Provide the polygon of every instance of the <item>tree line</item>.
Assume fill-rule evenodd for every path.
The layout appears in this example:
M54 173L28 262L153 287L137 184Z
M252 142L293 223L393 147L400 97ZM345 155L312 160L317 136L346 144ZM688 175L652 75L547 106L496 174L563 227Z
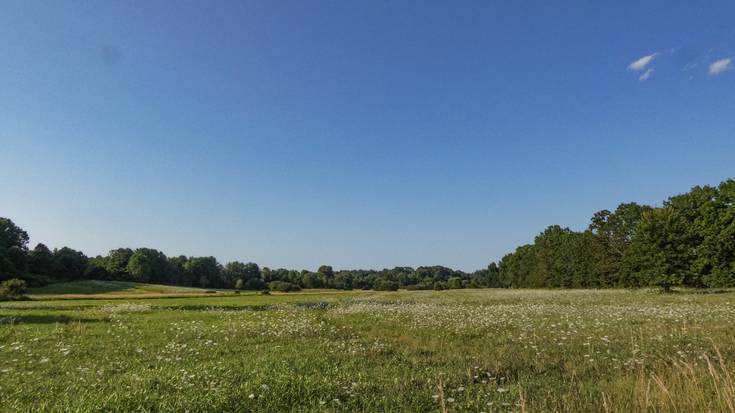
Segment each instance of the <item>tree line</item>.
M30 250L28 234L7 218L0 218L0 281L15 278L25 279L29 285L40 285L54 281L79 280L115 280L213 288L292 291L307 288L394 290L398 289L511 288L600 288L658 286L667 289L675 286L698 287L735 287L735 180L730 179L717 186L694 187L687 193L671 197L658 207L627 203L621 204L613 211L603 210L594 214L587 229L578 232L554 224L537 236L532 244L524 245L483 269L468 273L441 266L401 267L379 270L335 270L325 264L316 271L261 268L257 264L234 261L221 265L215 257L166 256L163 252L149 248L117 248L102 256L90 257L67 246L52 250L40 243Z
M479 288L490 286L493 279L497 279L497 266L493 263L486 269L470 273L439 266L413 268L401 267L379 270L348 270L334 271L331 266L323 265L316 271L261 268L257 264L234 261L222 265L213 256L199 257L176 256L168 257L162 252L151 248L119 248L112 250L105 256L88 257L83 253L68 247L52 249L41 243L29 250L29 234L7 218L0 218L0 281L15 278L24 279L31 287L58 281L85 280L108 280L166 284L207 288L230 288L250 290L272 289L279 291L292 291L309 288L396 290L400 288L419 289Z
M592 288L657 286L666 289L677 286L686 287L735 287L735 180L729 179L716 186L696 186L686 193L668 198L660 208L630 203L620 204L615 211L602 210L594 214L588 228L583 231L575 231L555 225L549 227L535 238L534 243L518 247L514 252L503 257L499 264L500 285L504 287L529 288Z

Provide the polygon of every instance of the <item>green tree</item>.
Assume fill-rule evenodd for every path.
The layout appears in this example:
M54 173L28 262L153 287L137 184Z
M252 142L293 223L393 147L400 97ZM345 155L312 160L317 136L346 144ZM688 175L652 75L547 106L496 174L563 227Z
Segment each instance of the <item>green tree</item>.
M460 289L463 287L462 283L462 279L459 277L450 277L447 282L447 288L452 289Z
M399 287L398 283L397 282L380 278L380 279L376 280L375 284L374 285L374 290L379 291L397 291Z
M148 248L137 248L128 261L127 272L133 281L140 282L165 282L168 261L166 255L157 250Z
M107 271L106 262L106 258L101 256L97 256L89 259L86 266L83 277L90 280L107 280L111 279L110 273Z
M283 281L276 280L269 283L268 288L273 291L287 292L298 291L302 289L298 285Z
M215 257L190 257L184 265L187 275L190 279L195 280L195 285L206 288L207 287L224 287L224 281L222 278L222 268Z
M323 265L319 267L317 272L322 275L328 280L333 278L334 276L334 272L331 266L325 265Z
M167 267L168 283L177 285L194 286L194 280L189 273L185 269L188 259L186 256L180 255L181 256L169 257Z
M29 253L29 271L34 274L50 275L53 270L53 266L54 256L50 249L45 245L39 242Z
M626 286L622 279L623 263L626 254L631 243L635 237L638 226L644 214L653 209L648 206L643 206L636 203L625 203L619 205L614 212L605 210L595 213L591 220L588 230L592 235L591 256L593 263L590 276L594 277L597 281L597 286L605 287L620 286Z
M242 280L244 284L257 287L261 287L265 285L265 283L262 284L257 281L262 281L262 277L260 269L257 264L251 262L249 263L243 263L238 261L234 261L226 264L223 270L223 274L225 281L228 285L234 285L238 280ZM261 288L252 288L255 289L263 289Z
M27 269L26 256L29 237L27 233L19 227L10 219L0 217L0 277L11 275L23 274Z
M64 246L63 248L54 250L53 273L52 275L58 278L69 280L82 279L87 265L88 258L81 252Z
M105 263L107 271L117 280L130 280L131 278L128 272L128 263L134 252L131 248L118 248L117 249L111 250L108 255Z
M672 208L664 207L647 212L640 223L636 237L631 244L629 251L626 255L624 265L626 269L625 284L632 286L657 286L667 290L674 286L682 285L687 278L692 260L692 252L687 235L686 223L681 220L679 215Z
M735 180L731 179L721 183L712 199L711 205L704 214L708 216L697 227L702 238L702 242L698 250L698 259L695 263L696 268L703 276L703 280L709 287L735 287Z
M27 246L29 239L28 233L20 228L10 219L0 217L0 248L9 248L13 246L16 246L22 249L27 249Z
M318 275L314 273L307 271L303 271L301 275L301 284L306 288L319 288L323 287L322 281Z
M494 288L498 288L502 286L500 280L500 272L498 266L495 262L491 262L488 266L485 271L485 275L486 281L481 285L484 286Z

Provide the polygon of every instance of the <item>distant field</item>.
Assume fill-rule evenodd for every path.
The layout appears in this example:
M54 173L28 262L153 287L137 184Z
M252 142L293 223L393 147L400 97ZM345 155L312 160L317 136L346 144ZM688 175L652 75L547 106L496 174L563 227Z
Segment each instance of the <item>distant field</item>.
M192 412L249 411L474 412L548 411L569 412L635 411L678 412L735 411L735 328L735 293L662 295L646 291L605 291L471 290L396 292L326 292L271 295L225 295L147 299L99 299L99 294L116 294L124 289L103 292L89 288L96 300L53 300L0 303L0 411L187 411Z
M137 283L120 281L107 281L85 280L50 284L42 287L35 288L31 288L29 292L30 297L41 298L45 296L61 295L70 297L58 297L61 298L73 298L79 296L89 295L98 296L109 296L113 295L126 296L169 295L179 295L206 294L208 290L199 288L152 284Z

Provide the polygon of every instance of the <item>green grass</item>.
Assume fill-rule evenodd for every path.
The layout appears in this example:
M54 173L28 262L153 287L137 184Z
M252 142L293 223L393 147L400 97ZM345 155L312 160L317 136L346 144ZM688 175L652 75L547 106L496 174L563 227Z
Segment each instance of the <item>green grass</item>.
M193 293L203 293L207 290L197 288L162 285L127 282L123 281L108 281L87 280L83 281L77 281L56 283L40 287L29 289L29 295L53 295L58 294L73 295L86 294L90 295L109 294L122 294L126 295L149 294L170 294Z
M662 295L644 291L562 291L455 290L386 293L362 292L143 299L0 302L0 411L147 411L232 412L333 411L389 412L632 411L734 411L735 337L735 293Z

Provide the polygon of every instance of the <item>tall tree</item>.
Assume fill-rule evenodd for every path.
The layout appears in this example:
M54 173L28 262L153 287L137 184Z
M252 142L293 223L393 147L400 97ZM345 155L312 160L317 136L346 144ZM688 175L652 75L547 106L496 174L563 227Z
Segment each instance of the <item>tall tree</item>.
M63 248L54 250L53 274L52 275L58 278L69 280L82 279L87 265L88 258L81 252L64 246Z
M190 257L184 265L185 270L190 278L195 281L195 285L202 287L221 287L225 286L222 277L222 268L215 257Z
M325 265L323 265L318 268L317 272L325 277L325 278L330 279L334 276L334 272L331 266Z
M27 269L27 246L29 238L27 232L18 227L13 221L7 218L0 218L0 277L7 277L11 275L24 273Z
M607 210L596 212L592 218L588 230L592 234L591 257L593 262L590 276L594 277L600 287L622 286L623 282L621 278L623 269L623 262L629 247L635 236L639 224L645 212L652 210L651 206L645 206L634 203L619 204L614 213Z
M137 248L128 261L127 271L133 281L140 282L165 282L168 262L165 254L157 250L148 248Z
M106 261L106 269L115 279L122 280L130 280L130 275L128 272L128 263L133 254L133 250L129 248L116 248L118 249L111 250L108 255Z
M35 274L50 275L53 270L53 266L54 256L50 249L45 245L39 242L29 253L29 271Z
M26 250L29 239L28 233L16 225L13 221L8 218L4 218L0 217L0 248L9 248L15 246Z
M242 280L243 288L250 289L260 289L264 288L264 282L262 279L261 271L257 264L251 262L246 264L238 261L234 261L226 264L223 270L223 275L226 285L232 287L238 280Z

